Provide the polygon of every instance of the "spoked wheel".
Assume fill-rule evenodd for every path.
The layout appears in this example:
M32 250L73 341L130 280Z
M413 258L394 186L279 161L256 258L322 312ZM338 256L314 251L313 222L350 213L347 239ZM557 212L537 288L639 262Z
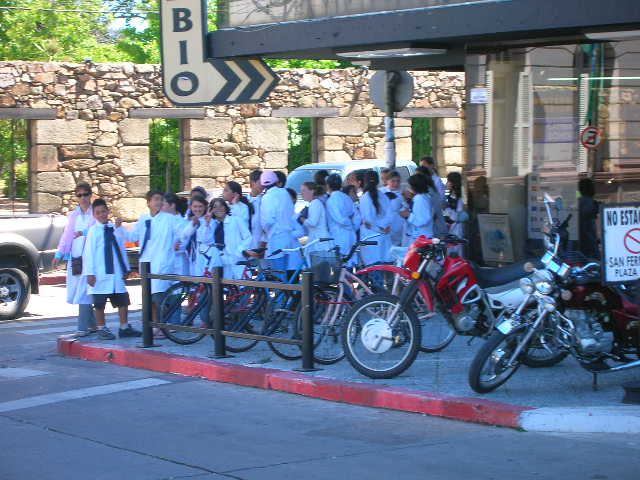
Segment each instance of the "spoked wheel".
M0 268L0 320L5 320L17 318L23 313L29 301L31 291L29 279L23 271L15 268Z
M555 345L552 338L553 334L553 330L543 331L533 336L524 355L522 357L522 363L531 368L540 368L549 367L558 364L567 357L568 352L560 349Z
M301 340L301 333L298 328L296 312L299 296L294 293L282 292L270 301L265 313L265 335L288 340ZM275 342L268 342L269 348L278 356L286 360L297 360L301 358L301 345Z
M313 305L314 361L320 364L329 365L339 362L345 356L341 339L342 327L344 319L352 304L351 296L345 292L342 299L338 303L338 290L330 287L314 288ZM303 332L302 315L298 307L298 315L299 331Z
M519 330L505 335L499 332L495 332L484 344L477 353L470 367L468 380L470 385L473 390L479 393L487 393L492 391L506 382L518 369L521 364L521 358L517 358L510 364L510 360L525 333L523 330Z
M373 295L354 304L343 326L342 337L343 347L346 357L353 367L364 375L375 379L392 378L400 374L412 365L417 355L421 336L420 324L415 313L411 307L397 309L398 297L387 295ZM394 310L398 310L395 317L391 318Z
M225 293L225 330L232 332L251 334L255 334L261 329L255 326L259 323L259 318L258 313L265 300L264 298L265 294L263 289L248 287L231 287ZM259 342L256 340L230 336L225 336L225 345L228 350L235 353L246 351L254 347Z
M205 328L209 325L208 316L209 291L205 285L191 282L180 282L170 287L164 294L159 307L159 322L189 327ZM205 335L201 333L182 331L166 327L161 329L167 338L176 343L186 345L195 343L202 339Z

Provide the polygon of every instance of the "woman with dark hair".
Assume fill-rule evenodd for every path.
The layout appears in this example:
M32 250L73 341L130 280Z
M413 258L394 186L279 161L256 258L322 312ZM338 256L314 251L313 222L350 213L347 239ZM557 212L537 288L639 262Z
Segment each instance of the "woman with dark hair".
M209 204L204 197L197 195L192 198L189 215L189 222L183 230L179 241L175 246L176 252L184 245L189 263L190 274L194 276L202 276L205 274L208 262L207 256L209 256L208 252L214 242L213 237L213 229L211 226L211 219L208 213Z
M330 238L330 235L327 224L327 216L324 202L320 199L324 193L324 188L312 182L304 182L301 187L301 193L305 201L309 202L308 213L306 218L301 215L299 222L306 228L308 235L308 242L321 238ZM310 253L314 251L325 251L333 247L333 242L320 242L306 249L304 253Z
M408 238L405 243L411 243L420 236L425 236L431 239L434 235L434 218L432 204L432 199L429 193L429 183L426 176L421 174L415 174L409 177L408 182L411 191L413 195L412 210L403 210L399 215L407 220L407 228L406 235Z
M231 214L231 208L223 198L218 198L211 201L210 211L212 215L214 225L214 248L212 248L210 253L211 259L208 266L209 272L215 267L223 266L224 270L224 277L238 279L242 277L245 267L236 263L246 258L245 251L249 249L252 239L251 234L243 219Z
M579 230L579 247L581 252L587 257L599 259L599 251L598 240L596 230L596 222L599 212L599 203L593 198L595 195L595 185L592 179L584 178L579 181L578 188L580 195L578 202Z
M96 322L94 314L92 296L87 293L87 285L86 277L82 271L82 258L89 228L93 226L96 221L93 215L92 204L92 188L88 183L82 182L75 187L75 195L79 206L70 214L69 219L61 238L52 265L55 269L61 259L67 260L67 280L66 284L67 296L67 303L79 305L78 326L76 336L81 337L96 332Z
M355 211L355 207L353 201L345 194L340 190L342 185L342 180L340 174L331 174L327 179L327 185L329 192L329 197L326 203L327 215L327 221L330 234L342 255L346 255L351 249L356 241L356 232L353 225L353 218Z
M347 185L352 185L356 187L356 193L360 193L364 190L365 173L368 171L365 169L359 169L351 172L347 175L346 180Z
M229 181L225 186L221 197L227 202L231 210L231 214L245 221L247 227L251 232L251 221L254 210L253 206L244 195L240 184L234 181Z
M350 198L353 203L354 213L352 218L352 222L353 228L356 234L356 240L360 238L360 230L362 223L362 219L360 211L359 203L359 199L356 186L350 184L346 185L342 188L342 192Z
M180 240L182 232L188 223L188 220L184 218L187 208L187 200L173 193L165 193L162 211L174 215L174 234L175 244L181 245L176 249L174 245L174 268L172 273L179 275L189 275L189 264L184 244Z
M391 244L390 237L391 213L390 202L386 195L378 190L379 177L376 171L369 170L365 172L363 186L365 191L360 199L360 210L362 218L362 225L360 233L360 237L364 240L378 234L382 234L374 238L378 245L372 246L363 246L361 250L361 256L365 265L370 265L380 262L390 261L390 252Z
M446 196L447 206L444 213L445 219L449 224L449 233L463 239L466 239L466 225L469 219L462 197L462 175L458 172L450 172L447 176L447 185L448 195ZM449 248L449 252L454 252L462 256L464 255L464 245L458 245Z

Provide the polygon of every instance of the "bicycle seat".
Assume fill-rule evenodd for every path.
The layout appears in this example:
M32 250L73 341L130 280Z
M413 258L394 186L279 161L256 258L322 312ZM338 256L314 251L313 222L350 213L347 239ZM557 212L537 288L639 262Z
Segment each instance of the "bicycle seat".
M531 263L537 268L544 268L544 266L540 261L533 259L527 259L502 267L493 268L491 267L480 267L471 262L477 277L478 285L483 288L493 287L505 284L519 279L529 274L524 267L526 263Z

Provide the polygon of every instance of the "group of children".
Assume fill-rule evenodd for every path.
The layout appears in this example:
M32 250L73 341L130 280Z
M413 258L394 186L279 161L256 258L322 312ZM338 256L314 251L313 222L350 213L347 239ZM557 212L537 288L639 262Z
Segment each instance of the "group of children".
M208 201L206 191L200 186L192 190L188 201L172 193L149 191L146 196L149 212L142 215L132 228L125 228L119 219L112 224L108 207L103 199L91 200L91 187L80 183L75 191L80 205L72 214L56 258L68 258L68 301L80 305L79 336L96 331L101 339L115 338L105 325L104 309L107 299L119 310L121 337L141 335L127 322L127 308L130 302L125 283L129 270L125 242L137 242L140 247L139 262L149 262L151 273L202 276L222 266L225 278L241 278L244 268L236 262L253 257L266 257L275 271L296 271L304 261L299 252L282 252L300 246L299 238L306 236L308 242L322 238L331 238L332 242L318 242L304 254L338 247L341 254L347 254L358 239L375 238L377 245L362 246L359 262L366 265L389 260L391 247L409 244L420 235L440 236L448 232L463 235L462 226L467 218L461 198L459 174L449 174L447 190L434 170L432 158L427 157L408 180L409 189L402 192L400 175L391 169L382 171L382 188L375 170L358 170L347 176L344 186L340 175L319 171L313 182L304 182L300 192L309 205L298 213L294 209L298 193L286 187L286 175L281 172L255 170L250 175L250 195L246 198L239 183L231 181L226 183L221 197ZM152 279L151 288L154 318L163 293L170 287L170 281Z

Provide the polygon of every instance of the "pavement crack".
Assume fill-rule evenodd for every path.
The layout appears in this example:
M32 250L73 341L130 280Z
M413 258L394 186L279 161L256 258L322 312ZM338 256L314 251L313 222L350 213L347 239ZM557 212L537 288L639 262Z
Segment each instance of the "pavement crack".
M143 456L154 459L198 470L207 474L215 474L235 480L246 480L241 477L228 473L216 471L203 466L188 463L166 457L145 452L138 450L120 446L99 440L65 431L51 426L43 425L6 415L0 415L0 417L19 423L36 427L48 431L73 438L86 441L117 450ZM174 478L188 478L189 476L184 477L171 477ZM195 476L202 474L190 475Z

